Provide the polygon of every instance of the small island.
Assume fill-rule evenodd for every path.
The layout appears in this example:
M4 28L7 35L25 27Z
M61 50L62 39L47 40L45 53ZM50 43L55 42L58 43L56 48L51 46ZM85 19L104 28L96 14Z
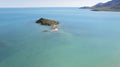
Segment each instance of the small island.
M80 9L91 9L93 11L111 11L120 12L120 0L112 0L110 1L109 1L105 3L99 3L91 7L88 6L80 7Z
M58 31L58 26L59 22L54 20L44 18L41 18L35 22L38 23L42 25L49 26L50 26L52 30L50 31ZM46 32L48 32L48 30L43 31Z

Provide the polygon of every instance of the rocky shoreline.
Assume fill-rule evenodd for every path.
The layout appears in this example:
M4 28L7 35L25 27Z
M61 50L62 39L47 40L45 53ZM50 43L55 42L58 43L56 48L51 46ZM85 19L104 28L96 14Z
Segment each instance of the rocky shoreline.
M58 31L58 26L59 22L54 20L44 18L40 18L40 19L36 21L36 23L46 26L50 26L52 30L48 31L50 30L46 30L43 32L49 32Z

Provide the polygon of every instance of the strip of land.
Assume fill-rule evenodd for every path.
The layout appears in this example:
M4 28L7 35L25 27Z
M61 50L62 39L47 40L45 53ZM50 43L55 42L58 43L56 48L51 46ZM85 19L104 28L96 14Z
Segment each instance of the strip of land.
M86 6L82 7L79 8L82 9L89 9L93 11L113 11L120 12L120 0L111 0L113 1L109 1L105 3L99 3L91 7Z

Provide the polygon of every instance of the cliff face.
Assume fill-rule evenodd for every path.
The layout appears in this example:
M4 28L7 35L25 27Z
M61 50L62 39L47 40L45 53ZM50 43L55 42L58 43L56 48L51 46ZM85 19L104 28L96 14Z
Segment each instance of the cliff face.
M99 3L91 7L91 9L98 11L120 11L120 0L111 0L113 1L109 1L105 3Z

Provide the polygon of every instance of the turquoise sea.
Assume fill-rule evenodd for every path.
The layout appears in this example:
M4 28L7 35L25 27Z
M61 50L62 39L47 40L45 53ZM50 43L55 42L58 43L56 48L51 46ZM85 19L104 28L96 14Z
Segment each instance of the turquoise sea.
M0 67L120 67L120 12L104 12L106 11L97 12L91 11L87 9L78 9L77 7L73 8L64 8L61 7L57 8L0 8ZM40 25L35 23L35 21L42 17L47 18L59 21L60 22L59 27L59 31L57 32L43 32L43 30L45 30L49 29L49 27Z

